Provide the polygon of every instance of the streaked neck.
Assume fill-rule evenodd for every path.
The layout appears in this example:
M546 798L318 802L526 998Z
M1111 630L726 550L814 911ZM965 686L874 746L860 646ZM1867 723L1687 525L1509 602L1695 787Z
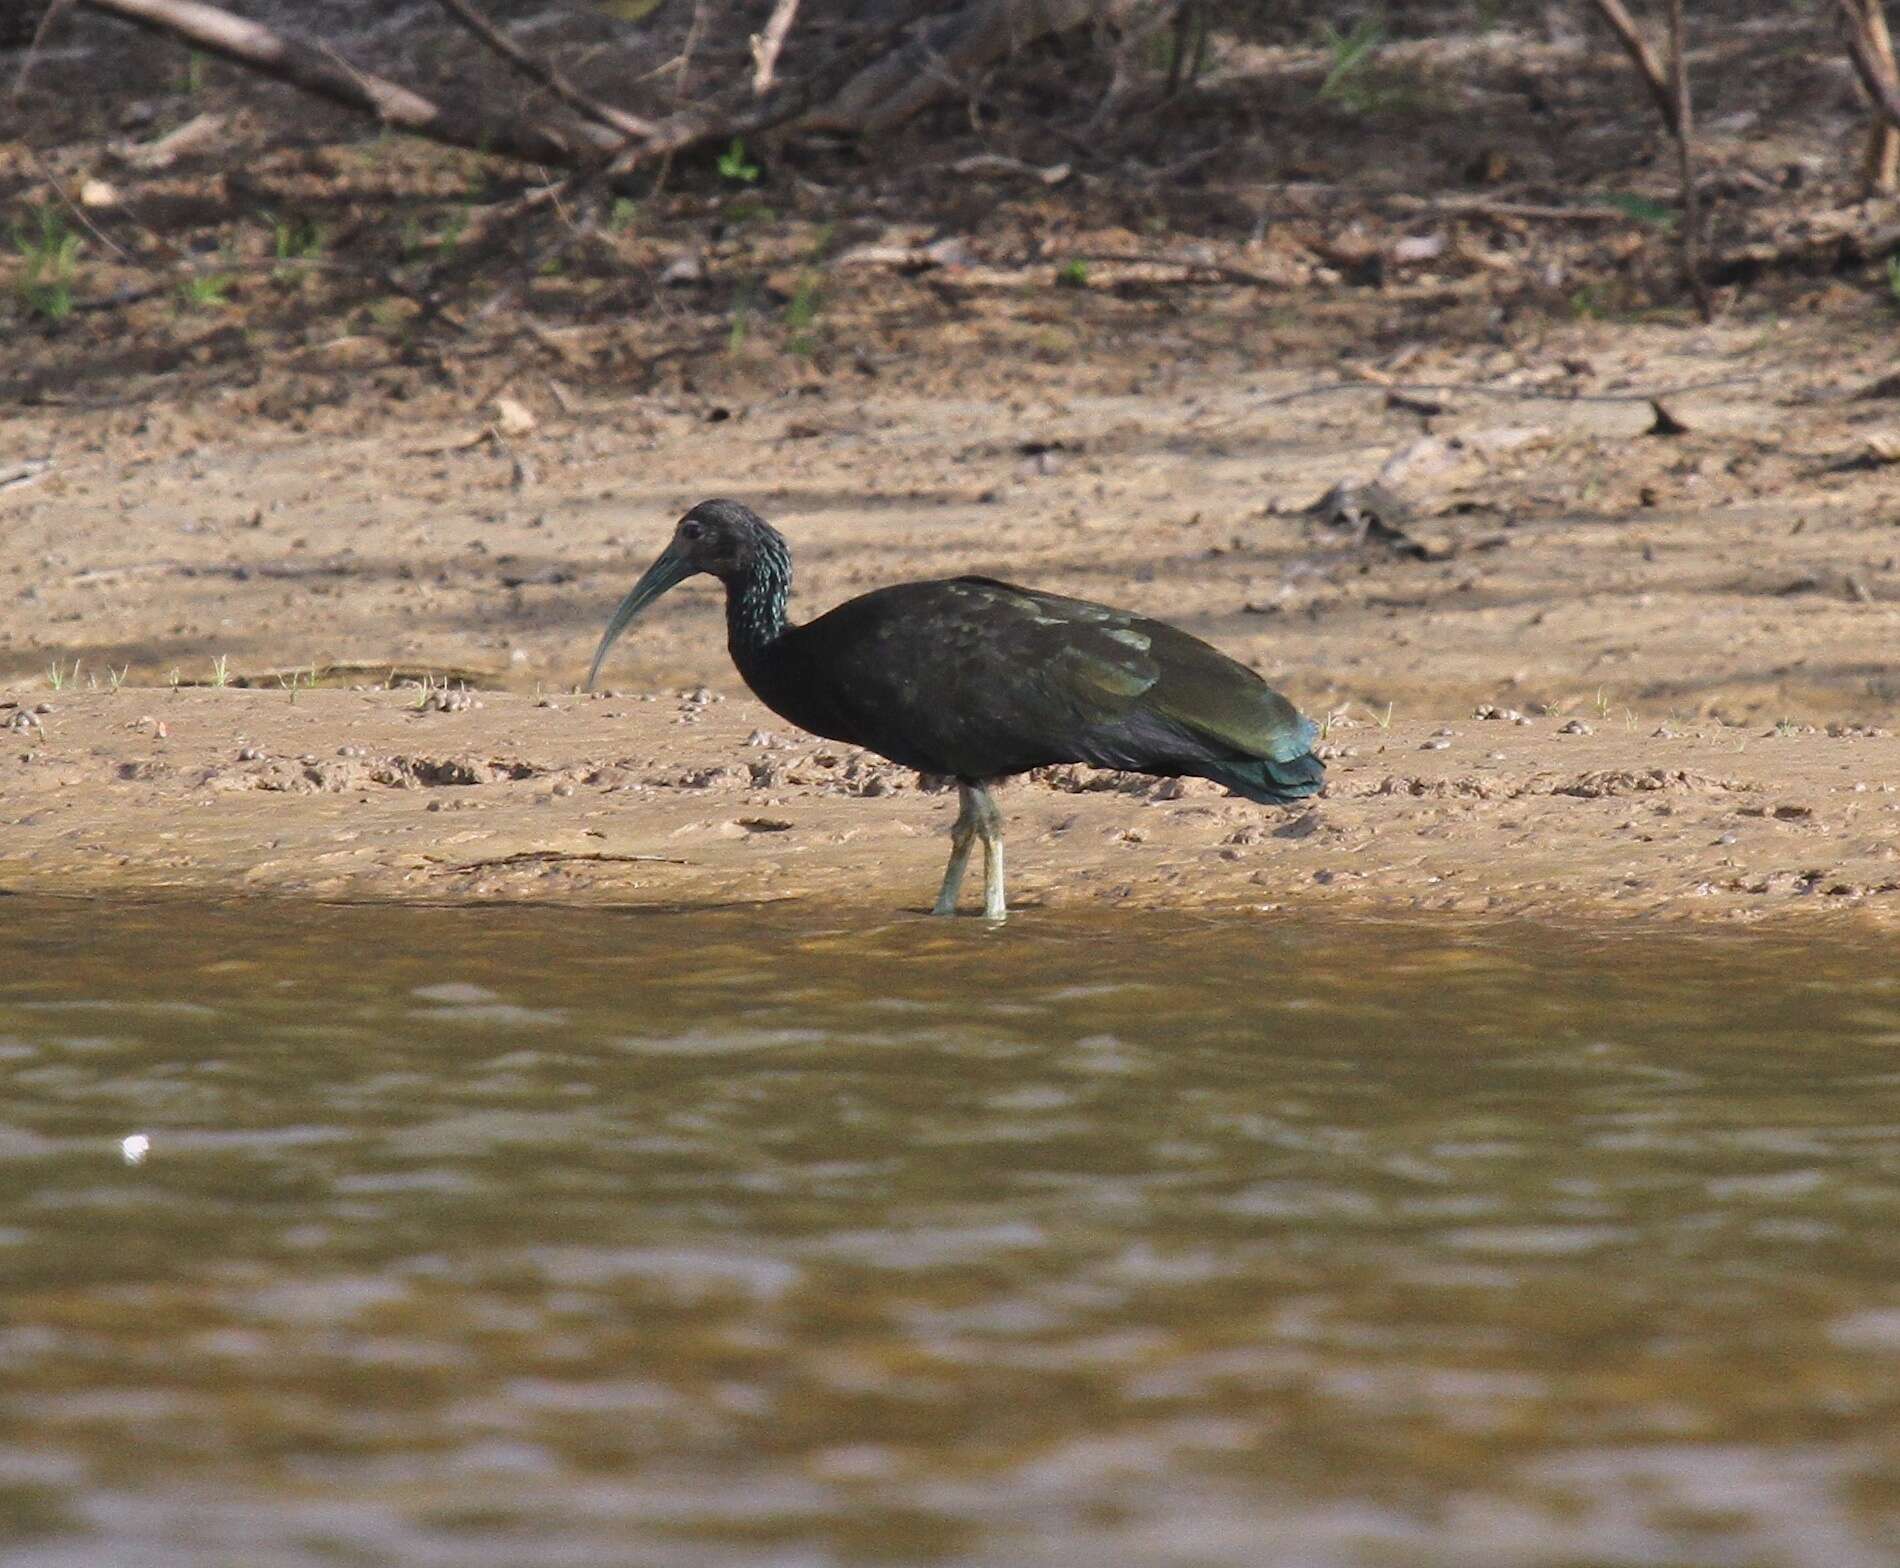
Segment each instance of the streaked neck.
M736 660L767 647L786 632L791 575L790 557L781 540L774 537L761 543L748 573L742 578L727 580L728 649Z

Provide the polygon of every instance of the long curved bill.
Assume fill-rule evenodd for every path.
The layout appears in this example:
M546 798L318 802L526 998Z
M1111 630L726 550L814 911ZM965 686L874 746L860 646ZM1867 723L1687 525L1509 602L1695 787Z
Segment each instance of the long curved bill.
M654 561L615 610L595 654L584 689L591 690L609 649L629 624L648 606L695 570L693 566L669 548Z

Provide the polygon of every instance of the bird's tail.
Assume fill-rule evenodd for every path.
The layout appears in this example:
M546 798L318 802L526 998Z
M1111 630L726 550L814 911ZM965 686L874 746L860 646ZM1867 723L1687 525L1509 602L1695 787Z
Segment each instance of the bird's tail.
M1284 763L1261 759L1206 764L1203 774L1248 799L1265 804L1288 804L1317 794L1324 783L1324 766L1316 756L1308 753L1290 762Z
M1281 755L1213 761L1204 764L1204 775L1248 799L1265 804L1287 804L1318 794L1324 783L1324 765L1312 749L1320 733L1313 721L1302 718L1296 735L1274 748Z

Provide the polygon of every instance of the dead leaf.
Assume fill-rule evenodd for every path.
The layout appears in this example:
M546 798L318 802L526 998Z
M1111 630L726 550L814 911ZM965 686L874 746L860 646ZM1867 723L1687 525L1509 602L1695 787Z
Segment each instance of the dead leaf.
M497 440L497 433L493 427L486 426L470 434L420 448L410 449L405 455L416 457L434 456L467 450Z
M493 399L491 405L497 416L497 426L503 435L518 436L527 434L538 428L538 420L522 402L505 395L499 395Z
M980 153L962 159L949 166L957 174L998 174L1017 175L1034 179L1046 186L1055 186L1066 180L1071 174L1071 165L1065 162L1044 166L1040 166L1015 158L993 153Z
M1391 257L1396 264L1404 265L1418 264L1436 259L1445 251L1447 243L1446 234L1442 229L1427 235L1402 237L1392 246Z

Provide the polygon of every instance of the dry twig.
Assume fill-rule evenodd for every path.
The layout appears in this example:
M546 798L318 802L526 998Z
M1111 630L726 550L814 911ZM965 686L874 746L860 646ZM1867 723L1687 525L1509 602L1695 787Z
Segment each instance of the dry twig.
M1877 106L1869 134L1863 170L1863 184L1866 195L1891 194L1900 184L1900 126L1889 119ZM1862 0L1868 45L1880 68L1880 76L1888 82L1900 81L1900 67L1896 67L1892 41L1881 0Z
M1677 117L1677 101L1661 64L1621 0L1591 0L1597 11L1614 32L1637 68L1650 95L1655 102L1672 134L1681 133Z
M1669 0L1669 13L1671 85L1683 207L1681 231L1681 259L1685 277L1704 323L1713 320L1713 303L1701 269L1700 206L1693 168L1693 109L1688 77L1683 0Z
M908 15L840 49L820 65L780 83L754 102L746 103L750 90L686 107L655 123L649 136L624 146L603 168L584 172L567 181L562 196L571 196L595 177L620 178L643 166L709 140L748 136L792 122L815 126L822 122L812 111L835 100L847 83L854 84L892 55L892 43L915 19Z
M22 97L30 68L41 47L42 42L55 21L73 2L73 0L51 0L37 21L31 38L21 60L11 91L12 98L17 103Z
M1890 39L1883 59L1878 36L1886 31L1883 16L1877 23L1872 19L1879 15L1879 0L1837 0L1848 50L1856 71L1879 113L1894 127L1900 127L1900 73L1895 72Z
M776 64L796 16L799 0L777 0L763 32L753 36L750 43L755 66L753 89L754 95L762 95L772 87Z
M1209 21L1203 0L1180 0L1174 15L1174 33L1165 95L1172 100L1184 86L1190 86L1197 80L1205 66L1209 45Z
M674 86L675 102L682 102L688 97L690 89L690 75L696 51L705 31L710 0L695 0L694 8L678 60L678 68Z
M652 122L594 98L575 87L551 63L534 58L503 33L466 0L438 0L451 17L530 80L545 87L569 107L589 119L628 138L649 134Z
M1097 22L1115 24L1151 15L1155 0L972 0L960 9L929 21L905 44L867 66L805 122L815 128L870 132L899 124L951 93L965 88L978 72L1038 38Z

